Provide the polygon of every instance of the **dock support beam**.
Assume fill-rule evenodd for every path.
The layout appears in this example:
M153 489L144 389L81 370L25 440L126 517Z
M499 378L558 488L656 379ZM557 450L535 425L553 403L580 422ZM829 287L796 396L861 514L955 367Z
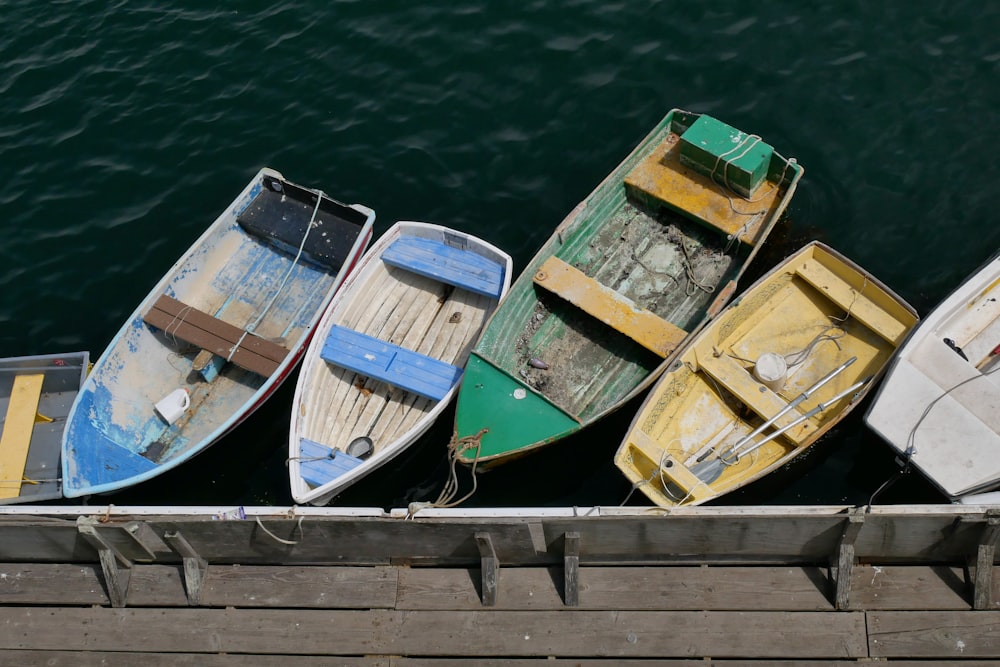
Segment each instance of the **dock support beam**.
M579 554L580 536L578 532L566 532L564 540L564 605L574 607L579 605Z
M495 606L497 602L498 584L498 560L489 533L485 532L475 532L475 539L480 553L482 578L482 605L487 606Z
M179 531L167 531L164 535L164 540L176 553L182 557L184 581L189 606L199 606L201 602L201 595L208 567L207 563L193 548Z
M84 516L77 523L78 534L97 551L98 556L106 586L106 592L113 607L120 608L126 606L127 596L132 570L132 563L100 535L93 524L84 521Z
M854 545L864 523L864 508L856 507L850 509L848 517L843 529L837 552L834 557L836 561L832 568L832 578L834 582L834 600L835 608L839 610L849 609L849 595L851 576L855 559L855 549Z
M992 577L997 544L1000 539L1000 511L992 508L985 513L986 524L979 541L976 557L974 586L973 593L973 608L977 610L992 609Z

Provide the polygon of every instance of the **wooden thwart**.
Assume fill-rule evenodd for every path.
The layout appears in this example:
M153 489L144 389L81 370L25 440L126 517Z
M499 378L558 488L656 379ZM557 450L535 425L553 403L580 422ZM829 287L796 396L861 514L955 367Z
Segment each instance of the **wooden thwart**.
M697 358L698 367L764 419L769 419L778 413L787 406L787 402L777 394L755 379L751 373L730 357L724 354L717 357L711 354L698 353ZM782 436L797 444L806 439L814 428L810 419L786 431ZM797 410L793 410L773 424L776 428L784 426L803 415Z
M535 283L568 301L590 315L632 339L649 350L665 358L687 337L687 332L650 311L638 307L634 302L600 283L553 255L544 262L534 277Z
M14 381L0 440L0 498L14 498L19 496L39 402L44 374L27 374L17 376Z
M649 482L659 486L662 480L667 480L684 494L691 502L699 502L716 494L711 485L695 475L681 462L668 455L664 455L662 459L654 462L663 472L662 477L659 473ZM633 456L646 456L646 452L658 450L661 446L656 440L640 429L633 429L629 436L633 442Z
M819 262L812 259L796 267L796 273L813 286L821 290L835 303L846 310L856 319L863 323L882 338L896 346L901 344L909 330L905 324L875 303Z
M257 336L164 294L142 318L145 322L164 331L169 336L176 337L227 359L238 366L267 377L275 372L289 352L287 348ZM238 344L238 348L233 353L232 348Z

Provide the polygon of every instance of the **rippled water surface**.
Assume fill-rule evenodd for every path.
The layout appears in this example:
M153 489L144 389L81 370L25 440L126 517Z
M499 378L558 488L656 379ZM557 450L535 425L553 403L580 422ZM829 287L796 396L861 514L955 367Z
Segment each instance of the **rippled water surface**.
M202 9L204 3L155 1L38 3L5 2L5 29L0 35L0 227L0 356L89 349L96 358L137 303L262 165L277 168L289 179L377 209L377 234L398 219L428 220L468 230L507 249L522 267L554 227L672 106L707 113L755 134L804 165L806 173L784 224L754 268L762 270L805 242L818 237L858 261L924 313L999 246L1000 227L990 202L1000 171L995 135L1000 127L1000 6L984 2L828 3L824 9L800 2L617 2L321 1L221 3L236 8ZM241 428L185 468L106 500L118 503L290 503L284 463L291 385L286 386ZM597 427L530 460L484 475L470 505L618 504L630 494L610 460L637 404ZM895 469L887 448L864 429L858 410L800 465L725 502L802 503L863 502ZM395 506L436 497L444 480L448 414L396 467L372 476L342 498L340 504ZM912 474L881 497L885 502L939 500Z

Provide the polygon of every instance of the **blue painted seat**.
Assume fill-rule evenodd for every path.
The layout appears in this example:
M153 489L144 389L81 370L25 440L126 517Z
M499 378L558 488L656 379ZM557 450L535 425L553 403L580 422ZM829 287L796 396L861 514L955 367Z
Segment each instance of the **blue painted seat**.
M413 393L435 400L442 400L462 376L462 369L447 363L350 329L334 325L324 343L321 356L325 361Z
M392 243L381 256L384 263L483 295L498 298L501 294L504 278L502 265L474 252L454 247L440 241L412 236L403 236Z
M300 475L306 482L314 487L318 487L339 477L360 465L362 460L340 451L335 451L330 448L309 439L300 438Z

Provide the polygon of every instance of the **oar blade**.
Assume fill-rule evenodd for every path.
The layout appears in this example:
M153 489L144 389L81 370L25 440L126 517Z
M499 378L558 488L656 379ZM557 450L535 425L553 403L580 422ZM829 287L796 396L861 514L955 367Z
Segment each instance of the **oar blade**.
M698 463L691 468L691 472L701 481L707 484L711 484L719 478L726 466L720 458L713 458Z

